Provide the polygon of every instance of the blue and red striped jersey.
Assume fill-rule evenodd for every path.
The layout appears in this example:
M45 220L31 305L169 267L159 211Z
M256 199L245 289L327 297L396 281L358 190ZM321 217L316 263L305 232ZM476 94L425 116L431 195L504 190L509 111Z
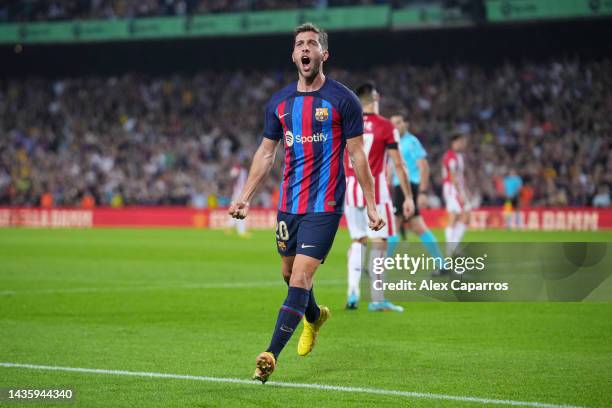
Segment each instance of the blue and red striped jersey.
M317 212L343 212L345 186L345 174L342 160L347 139L363 134L362 108L355 94L338 82L327 77L322 87L315 92L297 92L297 81L291 84L274 94L266 106L264 125L264 137L274 140L284 139L285 153L283 175L280 188L279 210L290 214L301 214Z

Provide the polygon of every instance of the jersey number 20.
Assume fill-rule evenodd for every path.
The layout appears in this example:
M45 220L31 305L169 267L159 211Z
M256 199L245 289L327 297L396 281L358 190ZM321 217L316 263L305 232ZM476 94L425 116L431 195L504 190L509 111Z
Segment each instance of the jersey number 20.
M289 240L289 233L287 225L285 221L281 221L277 224L277 228L276 235L277 239L281 239L281 240L285 241Z

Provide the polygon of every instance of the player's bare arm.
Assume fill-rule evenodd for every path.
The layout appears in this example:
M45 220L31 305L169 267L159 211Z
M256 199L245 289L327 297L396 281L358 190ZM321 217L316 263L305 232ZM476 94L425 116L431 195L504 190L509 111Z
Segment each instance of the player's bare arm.
M229 213L233 217L239 219L243 219L247 216L250 202L257 189L268 175L273 165L279 143L278 141L272 140L267 138L263 138L262 142L253 157L252 163L245 186L237 201L230 204Z
M417 197L417 202L421 208L425 208L427 205L427 194L429 187L430 168L427 160L423 158L424 159L418 159L416 163L419 169L420 173L420 188L419 197Z
M363 191L366 203L367 212L369 220L369 227L376 232L386 226L384 221L377 212L375 203L374 180L369 166L368 159L365 153L363 142L363 136L357 136L347 140L346 147L359 184Z
M400 154L398 149L389 148L388 153L394 166L404 197L403 206L403 213L404 217L409 218L413 214L415 209L414 206L412 191L409 181L409 172Z
M388 162L387 165L386 178L387 184L391 186L392 185L393 177L394 166L392 163Z

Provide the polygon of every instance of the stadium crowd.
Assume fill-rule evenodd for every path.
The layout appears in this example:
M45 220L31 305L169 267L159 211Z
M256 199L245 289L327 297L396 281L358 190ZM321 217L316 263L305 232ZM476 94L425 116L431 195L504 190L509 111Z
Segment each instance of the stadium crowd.
M301 8L315 8L320 9L330 7L364 5L390 4L395 7L400 7L414 3L424 4L423 0L276 0L103 0L23 0L21 1L9 1L0 3L0 21L20 22L29 21L53 21L73 19L113 19L164 16L179 16L214 13L271 10L283 10ZM450 3L466 3L474 0L455 0ZM430 3L442 3L442 1L430 0Z
M33 79L0 79L0 205L43 206L192 204L200 207L226 205L231 195L231 168L251 156L259 141L265 101L284 84L295 80L295 71L247 71L202 72L192 76L155 77L143 75L55 80ZM573 60L558 60L546 63L507 64L487 70L472 65L422 66L407 65L379 66L363 71L330 69L328 75L353 87L366 80L375 80L382 95L382 113L386 115L401 111L407 115L412 130L428 149L433 183L431 203L439 202L441 183L440 159L453 132L469 134L467 161L468 187L475 204L498 205L505 202L504 177L517 175L521 178L520 205L549 206L609 205L612 180L612 95L612 61L580 62ZM273 175L254 205L272 206L280 177L279 159Z

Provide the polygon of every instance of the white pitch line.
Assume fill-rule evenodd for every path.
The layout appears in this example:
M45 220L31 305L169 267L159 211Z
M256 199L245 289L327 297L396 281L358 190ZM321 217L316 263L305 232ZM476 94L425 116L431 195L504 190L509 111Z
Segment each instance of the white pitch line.
M344 393L358 393L426 399L443 400L493 405L503 405L523 407L548 408L582 408L575 406L523 401L507 400L427 393L371 388L328 385L268 381L265 386L344 392ZM38 370L71 372L140 377L174 379L247 385L257 385L261 386L258 382L235 378L230 378L147 372L83 368L26 364L0 362L0 367L11 368L18 368Z
M117 292L126 292L149 291L162 290L185 289L212 289L245 288L268 287L283 286L282 281L280 279L272 281L238 282L198 284L143 286L111 287L102 288L92 287L84 287L57 289L10 290L4 290L0 291L0 296L30 295L47 294L94 293ZM329 286L337 284L344 283L344 280L335 279L337 280L325 280L317 281L317 286Z

